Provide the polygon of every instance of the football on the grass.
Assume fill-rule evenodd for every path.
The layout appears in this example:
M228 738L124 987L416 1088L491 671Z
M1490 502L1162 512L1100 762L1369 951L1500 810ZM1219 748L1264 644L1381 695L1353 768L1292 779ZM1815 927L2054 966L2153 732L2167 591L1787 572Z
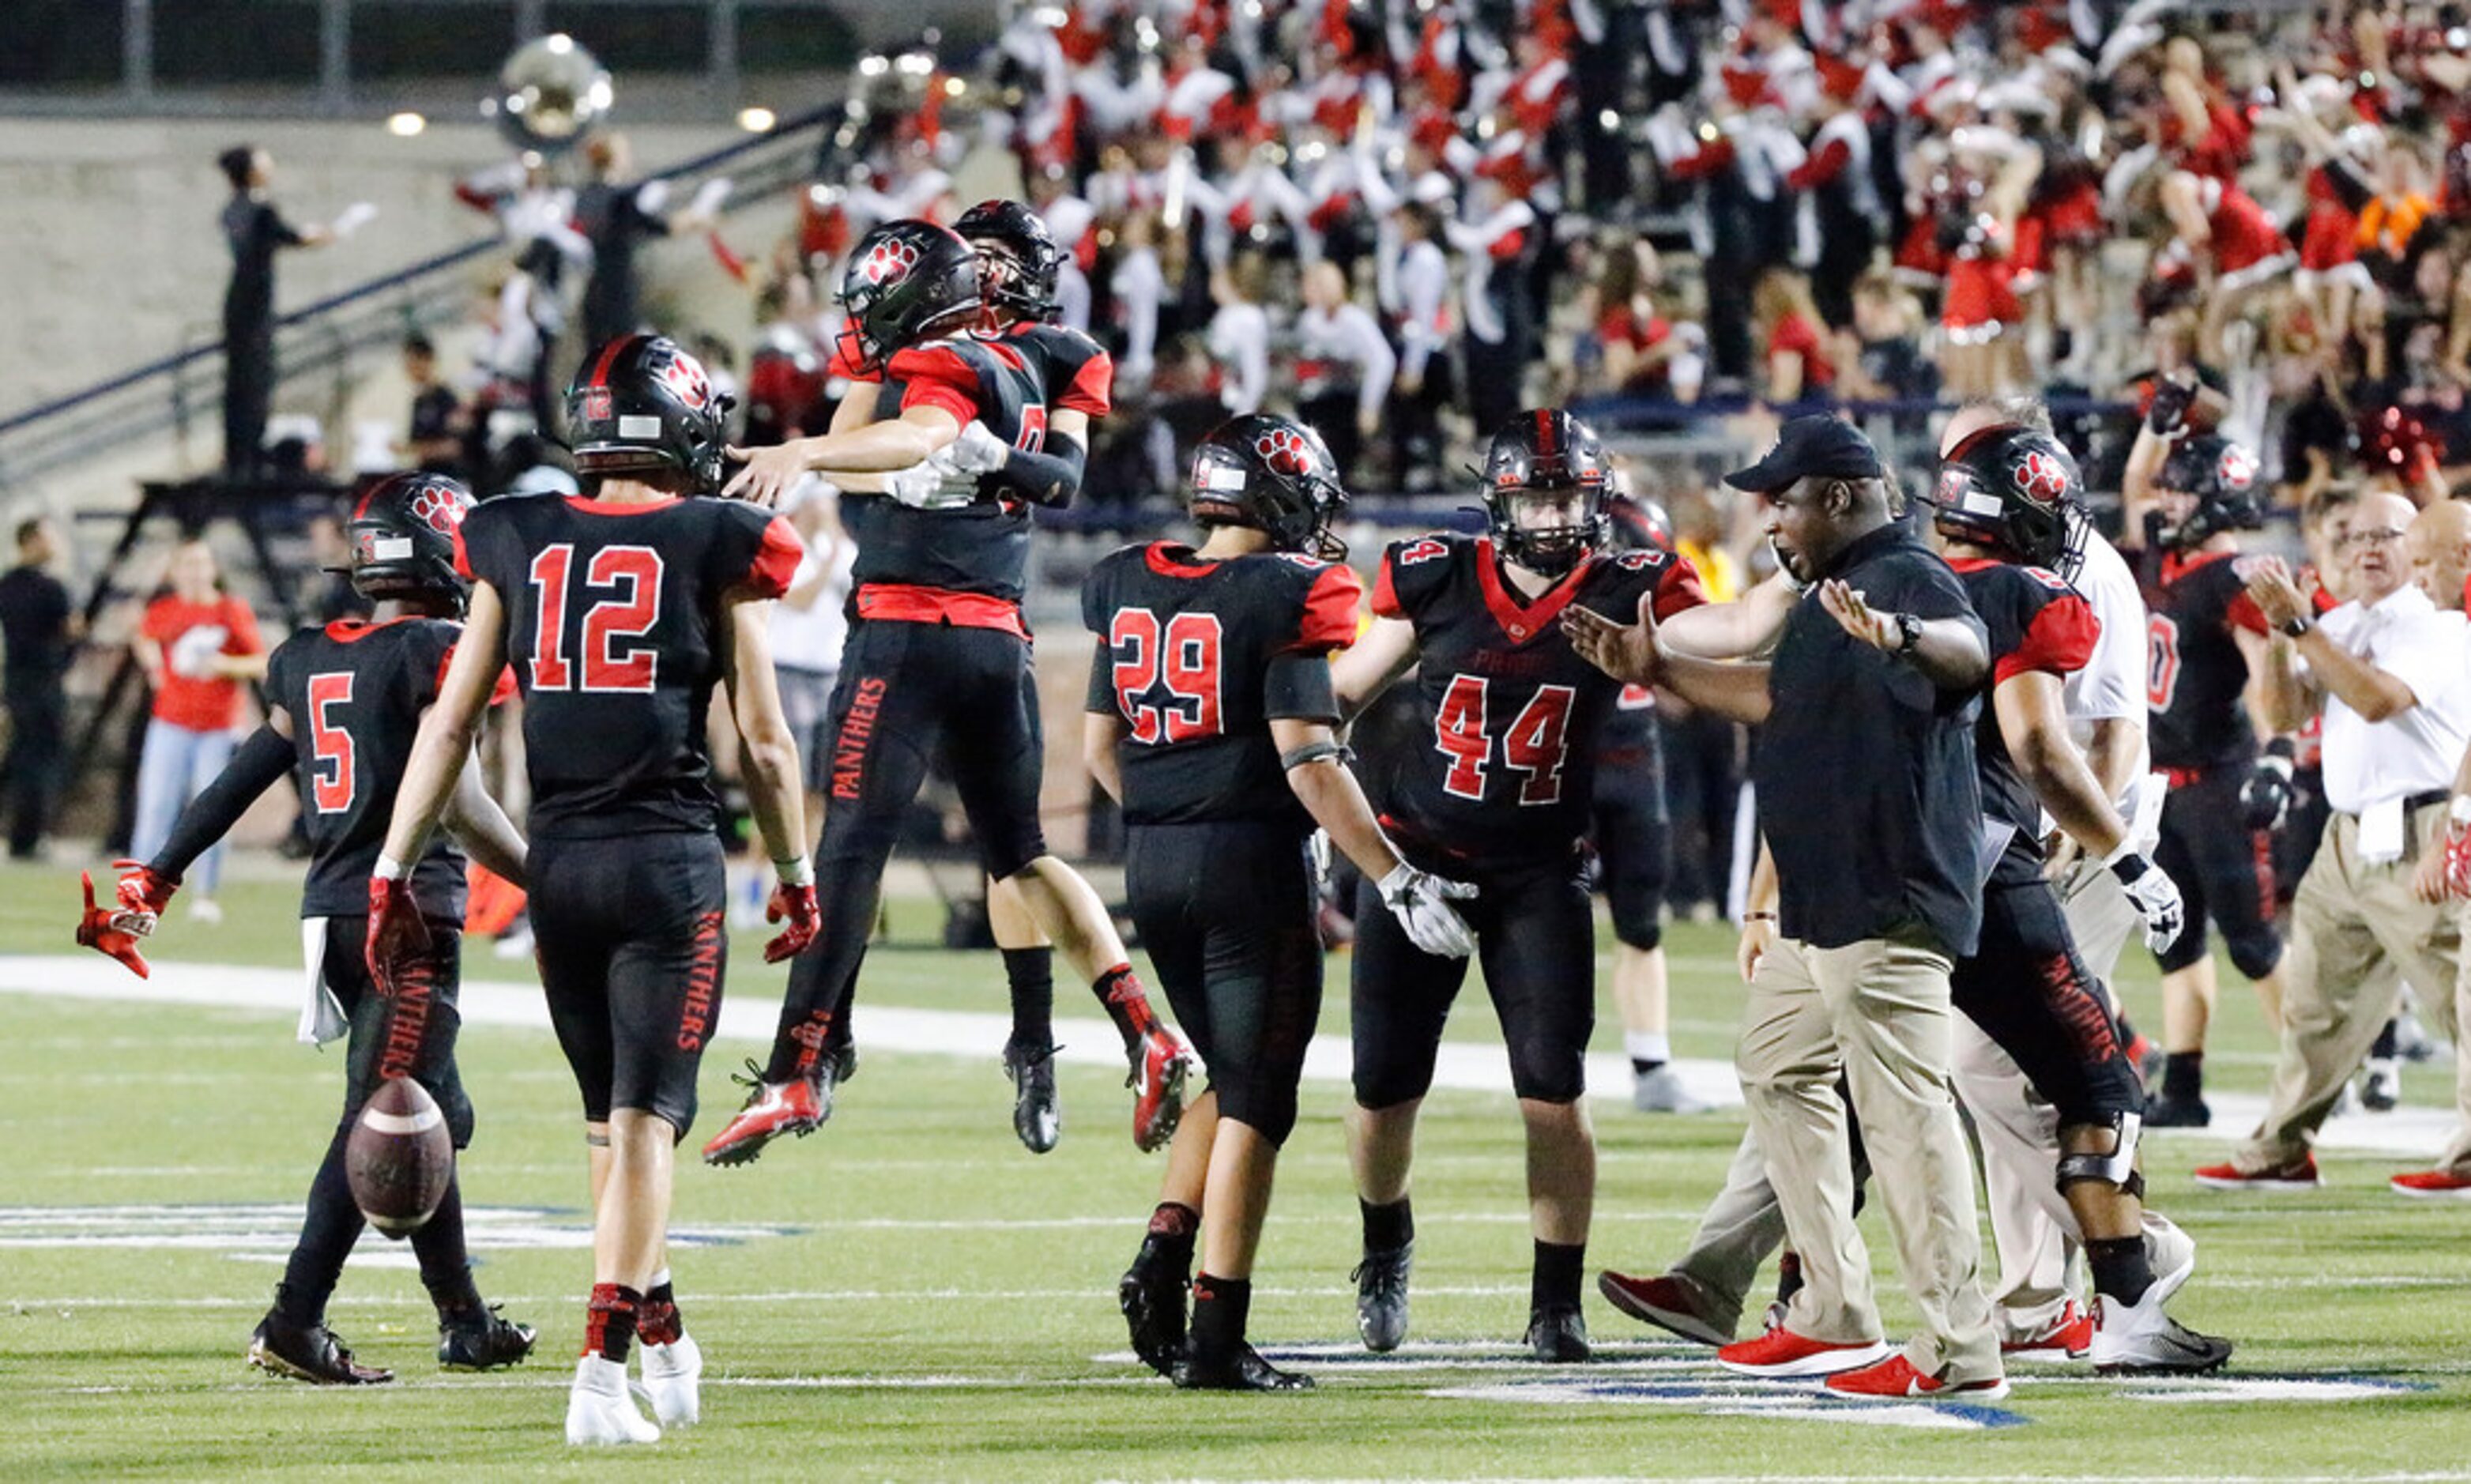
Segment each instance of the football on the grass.
M353 1200L372 1226L389 1237L405 1237L424 1225L442 1201L453 1174L454 1149L443 1113L428 1091L410 1076L384 1079L366 1103L346 1142L346 1173Z

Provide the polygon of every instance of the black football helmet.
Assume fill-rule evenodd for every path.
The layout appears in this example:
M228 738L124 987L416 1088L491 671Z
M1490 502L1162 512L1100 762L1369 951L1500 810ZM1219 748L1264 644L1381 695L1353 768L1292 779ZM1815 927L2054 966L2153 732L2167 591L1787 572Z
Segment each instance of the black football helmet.
M1010 309L1029 318L1043 320L1057 312L1056 284L1064 255L1044 219L1026 203L1007 199L990 199L972 207L957 220L954 230L978 252L980 292L986 303Z
M1267 532L1276 548L1334 561L1344 559L1347 548L1328 529L1348 504L1335 462L1320 436L1308 426L1287 417L1259 413L1239 416L1218 425L1199 444L1192 468L1188 506L1198 520L1250 527Z
M355 590L375 601L428 594L451 599L459 613L470 584L457 568L458 531L476 500L464 483L442 475L417 472L392 475L367 487L355 505L344 529L351 554L348 572Z
M1611 531L1603 503L1612 483L1612 466L1600 440L1588 425L1563 409L1540 409L1517 413L1493 435L1482 474L1484 509L1494 545L1509 560L1550 577L1565 574L1609 540ZM1516 517L1519 497L1530 492L1564 492L1577 489L1584 497L1583 513L1577 523L1541 528L1522 527Z
M711 493L720 486L725 440L724 421L733 399L716 392L702 365L671 340L656 335L631 334L608 342L589 357L568 395L569 431L577 468L585 475L633 474L673 469L689 476L693 493Z
M1676 549L1671 518L1660 503L1617 490L1607 495L1604 507L1609 532L1609 545L1615 550L1630 551L1655 550L1670 553Z
M978 262L975 250L953 230L924 220L905 219L878 225L857 243L844 269L839 297L847 318L841 334L850 360L864 373L879 373L892 355L916 343L968 328L977 321L981 306Z
M2157 488L2195 496L2197 506L2176 530L2163 531L2163 539L2182 550L2193 550L2220 531L2258 528L2263 524L2258 485L2259 463L2253 451L2220 435L2191 434L2178 440L2153 482Z
M1942 462L1932 498L1937 530L1945 537L1999 551L2023 563L2058 571L2075 564L2069 558L2083 526L2074 518L2083 502L2082 479L2074 459L2053 437L2023 427L2011 425L1985 428L1966 436Z

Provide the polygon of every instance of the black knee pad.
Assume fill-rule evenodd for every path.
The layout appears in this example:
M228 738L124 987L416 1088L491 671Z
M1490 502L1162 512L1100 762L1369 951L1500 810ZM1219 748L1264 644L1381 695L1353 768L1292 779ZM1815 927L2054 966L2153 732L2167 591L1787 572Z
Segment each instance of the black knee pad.
M1552 1103L1573 1103L1585 1094L1584 1048L1530 1041L1511 1044L1510 1050L1513 1092L1521 1099Z
M1244 1077L1223 1082L1213 1078L1209 1088L1217 1094L1219 1118L1237 1121L1257 1131L1276 1148L1282 1148L1298 1121L1299 1095L1292 1083L1282 1088L1258 1078Z
M2235 966L2243 976L2252 980L2267 977L2279 967L2285 950L2280 936L2269 924L2234 935L2226 929L2224 933L2228 954Z
M2192 967L2205 958L2209 951L2208 937L2202 919L2191 917L2177 937L2155 956L2158 968L2165 974L2177 973Z
M1370 1112L1377 1112L1424 1097L1429 1092L1433 1075L1433 1069L1428 1065L1419 1072L1414 1069L1386 1066L1368 1068L1358 1066L1353 1078L1353 1095L1358 1107Z
M1615 938L1626 947L1644 952L1661 947L1660 905L1662 894L1661 883L1616 876L1608 883L1607 899Z

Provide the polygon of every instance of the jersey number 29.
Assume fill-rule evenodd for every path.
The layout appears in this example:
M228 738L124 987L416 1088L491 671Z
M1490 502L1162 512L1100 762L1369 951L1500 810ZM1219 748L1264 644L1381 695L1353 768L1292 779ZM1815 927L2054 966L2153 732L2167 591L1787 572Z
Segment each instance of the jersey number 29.
M1547 806L1560 802L1568 718L1576 692L1569 686L1542 685L1499 736L1503 765L1525 774L1518 795L1520 806ZM1489 728L1489 679L1462 673L1454 676L1436 710L1436 746L1450 763L1443 783L1446 793L1479 802L1485 797L1486 772L1493 756L1494 737Z
M1200 612L1174 613L1163 624L1156 614L1145 608L1118 609L1110 626L1109 645L1114 656L1113 676L1119 710L1130 724L1132 742L1147 744L1183 742L1220 734L1221 627L1216 615ZM1163 684L1168 695L1165 705L1154 704L1142 698Z

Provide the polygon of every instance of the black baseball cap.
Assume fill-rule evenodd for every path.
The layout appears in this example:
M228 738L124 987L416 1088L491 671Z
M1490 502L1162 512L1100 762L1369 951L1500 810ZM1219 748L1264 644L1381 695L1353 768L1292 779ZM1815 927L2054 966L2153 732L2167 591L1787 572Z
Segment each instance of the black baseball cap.
M1750 492L1767 494L1779 491L1805 478L1882 479L1886 469L1872 444L1859 430L1834 416L1822 413L1798 416L1783 424L1776 443L1755 464L1723 476L1726 483Z

